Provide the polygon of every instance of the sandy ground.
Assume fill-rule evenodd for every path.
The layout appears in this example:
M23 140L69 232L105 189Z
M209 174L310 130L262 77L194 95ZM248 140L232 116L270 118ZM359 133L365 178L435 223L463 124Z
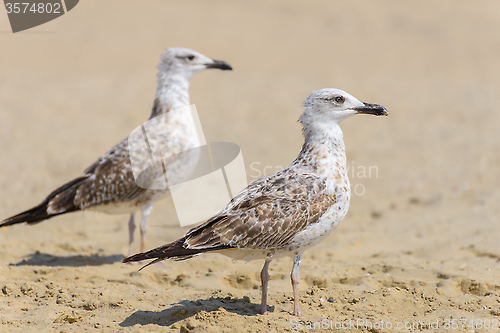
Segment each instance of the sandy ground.
M310 91L326 87L338 87L365 101L387 106L390 118L356 116L343 123L352 187L355 192L347 218L327 240L306 253L300 268L302 309L306 318L323 318L323 331L417 331L423 329L438 331L484 331L486 327L500 329L500 227L499 223L500 179L500 1L359 1L350 3L337 1L137 1L111 0L103 1L81 1L68 15L26 32L11 35L6 13L0 14L0 151L0 218L5 218L38 203L53 189L76 176L92 161L148 118L155 90L158 55L168 46L188 47L233 64L234 72L211 71L192 78L191 101L197 106L207 140L235 142L242 148L249 181L288 165L300 150L302 139L297 119L302 111L300 104ZM268 314L257 315L260 297L259 274L262 262L241 263L216 254L205 255L185 262L167 263L170 269L152 266L138 273L138 267L120 263L127 251L127 217L86 212L61 216L35 226L18 225L0 230L0 332L138 331L225 332L311 331L314 320L292 321L291 259L272 262ZM149 219L148 249L176 239L188 229L180 227L171 199L158 203Z

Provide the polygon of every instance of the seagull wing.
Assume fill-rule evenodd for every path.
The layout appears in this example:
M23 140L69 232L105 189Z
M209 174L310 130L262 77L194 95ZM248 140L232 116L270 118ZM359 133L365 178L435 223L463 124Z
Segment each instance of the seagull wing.
M83 174L87 179L80 184L74 199L76 205L80 206L82 209L119 202L125 202L135 199L147 190L137 186L133 173L129 155L127 150L128 140L124 139L112 148L85 170Z
M298 174L285 170L269 178L265 178L252 184L245 190L233 199L225 209L203 224L189 231L185 238L184 245L187 249L208 249L222 247L253 249L266 249L279 248L289 245L294 236L316 222L336 201L336 195L327 194L325 181L312 174Z

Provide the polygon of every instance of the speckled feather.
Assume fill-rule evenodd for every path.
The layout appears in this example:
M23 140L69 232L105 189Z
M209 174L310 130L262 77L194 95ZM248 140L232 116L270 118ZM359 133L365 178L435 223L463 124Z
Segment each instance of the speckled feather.
M202 249L224 245L234 248L247 249L279 249L290 245L294 236L316 222L337 201L337 196L326 193L326 180L311 174L302 174L286 169L269 178L262 179L251 184L245 192L238 195L218 214L205 223L186 234L185 247L191 249Z

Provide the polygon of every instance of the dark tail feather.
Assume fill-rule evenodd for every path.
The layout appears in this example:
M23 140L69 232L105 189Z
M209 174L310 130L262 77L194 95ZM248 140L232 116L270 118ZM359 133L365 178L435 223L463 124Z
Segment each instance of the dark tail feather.
M188 259L194 256L203 252L203 250L184 249L183 244L186 238L183 238L176 241L159 247L143 253L139 253L129 257L122 260L124 263L128 262L132 262L145 260L152 259L162 259L183 260Z
M31 209L16 215L4 220L0 225L0 227L8 226L20 223L25 223L34 224L42 221L47 219L51 217L46 211L47 205L43 203Z
M140 261L144 260L153 259L157 259L140 268L142 269L154 263L167 259L178 261L189 259L195 256L206 252L220 250L229 248L229 246L222 246L214 248L200 249L187 249L183 247L186 238L182 238L176 241L159 247L146 252L133 255L122 260L123 263Z
M6 219L0 223L0 227L8 226L20 223L36 224L52 217L66 213L72 212L80 209L79 207L75 206L73 200L79 186L74 186L86 179L88 177L80 177L62 186L53 192L39 205L33 208ZM48 214L47 209L49 204L54 198L56 201L51 203L57 208L55 212Z

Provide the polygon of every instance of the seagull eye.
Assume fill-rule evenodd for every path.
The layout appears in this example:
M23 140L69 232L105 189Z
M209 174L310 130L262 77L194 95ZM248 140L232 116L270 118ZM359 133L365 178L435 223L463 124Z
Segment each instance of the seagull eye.
M335 99L335 100L337 103L341 103L344 102L344 97L340 96L337 96Z
M188 54L187 59L192 60L196 57L193 55L189 55Z

